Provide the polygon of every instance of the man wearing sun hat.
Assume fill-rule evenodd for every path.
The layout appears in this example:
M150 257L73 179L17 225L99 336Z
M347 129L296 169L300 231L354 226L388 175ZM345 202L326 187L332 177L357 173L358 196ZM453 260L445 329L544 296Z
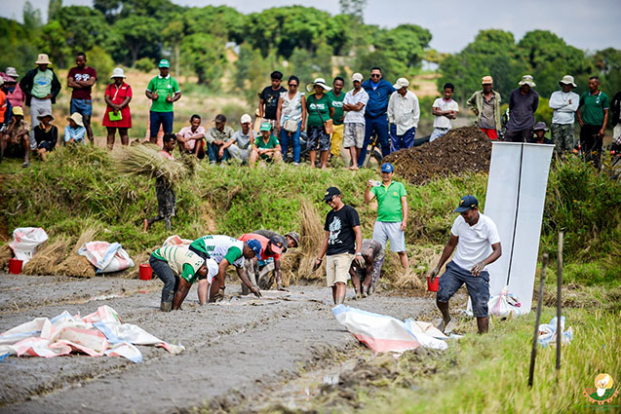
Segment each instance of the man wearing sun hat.
M552 128L552 139L555 145L555 151L558 153L572 151L575 145L574 130L575 113L578 109L580 96L571 90L577 86L574 82L574 76L566 75L558 82L562 90L553 92L550 98L549 107L553 109Z
M428 275L432 282L438 276L442 267L455 251L452 261L447 264L445 272L440 277L436 303L442 314L442 321L437 328L444 330L450 321L449 300L465 282L473 307L473 313L477 320L478 333L486 333L488 329L488 304L490 297L489 285L490 281L486 266L496 261L502 254L500 239L496 225L489 217L478 212L478 200L473 195L467 195L461 198L458 206L454 211L461 214L454 220L450 233L450 238L444 249L436 267Z
M47 54L39 54L36 62L37 68L28 71L19 83L21 89L26 95L26 105L30 106L31 120L32 129L39 124L38 117L44 112L52 112L52 104L54 104L57 96L61 89L61 85L54 71L49 67L51 63ZM31 151L36 148L36 143L33 133L31 133L30 138Z
M475 123L492 141L498 139L498 131L502 130L501 119L501 94L493 90L493 78L490 76L484 76L482 79L482 90L477 91L468 99L467 104L468 108L474 112L477 117Z
M533 136L533 127L535 124L535 119L534 115L537 110L539 102L539 95L533 89L536 85L531 75L524 75L519 83L520 87L513 90L510 95L509 100L509 104L510 118L507 124L507 129L504 140L514 142L526 142Z
M344 120L343 147L349 150L351 158L349 169L354 170L359 170L357 161L365 139L365 116L366 105L369 99L369 95L362 87L363 76L359 73L354 73L352 77L353 89L348 91L343 102L343 108L346 113Z
M150 141L157 144L157 135L162 124L164 134L172 133L174 116L173 107L173 103L179 100L181 96L181 91L177 80L169 75L170 65L169 60L163 59L158 64L160 74L152 79L149 83L145 93L152 102L150 110Z
M387 112L390 125L390 134L392 151L397 151L401 149L411 148L414 142L416 130L420 116L419 102L417 96L412 92L408 90L409 82L406 78L399 78L393 86L396 90L390 97Z

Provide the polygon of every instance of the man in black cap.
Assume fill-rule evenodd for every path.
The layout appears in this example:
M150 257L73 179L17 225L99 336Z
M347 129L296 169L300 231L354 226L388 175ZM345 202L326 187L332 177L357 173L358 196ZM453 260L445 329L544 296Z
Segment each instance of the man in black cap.
M324 227L325 235L313 269L317 270L321 265L325 255L326 257L327 286L332 288L333 299L335 304L343 304L346 293L346 286L349 270L354 259L362 266L364 262L361 251L362 247L362 236L359 217L357 211L352 207L343 203L340 190L335 187L331 187L326 190L323 200L333 209L327 215Z
M436 267L429 274L431 281L435 280L444 264L455 250L455 254L452 261L447 264L445 273L440 277L436 301L438 307L442 314L443 322L437 327L443 331L451 319L449 312L449 300L465 282L472 303L473 313L477 320L478 333L484 333L488 332L488 303L490 298L489 285L489 273L485 270L487 265L497 260L501 255L501 244L496 225L491 219L478 211L478 201L473 195L467 195L461 198L459 205L454 211L460 213L460 217L456 218L451 229L451 236Z

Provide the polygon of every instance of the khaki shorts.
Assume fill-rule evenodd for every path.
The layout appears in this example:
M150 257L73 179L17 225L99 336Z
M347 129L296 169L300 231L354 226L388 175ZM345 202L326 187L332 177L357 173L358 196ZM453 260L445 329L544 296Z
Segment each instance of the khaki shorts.
M334 286L338 282L347 284L348 277L351 264L355 256L354 254L344 253L340 254L326 256L326 260L327 286L330 287Z

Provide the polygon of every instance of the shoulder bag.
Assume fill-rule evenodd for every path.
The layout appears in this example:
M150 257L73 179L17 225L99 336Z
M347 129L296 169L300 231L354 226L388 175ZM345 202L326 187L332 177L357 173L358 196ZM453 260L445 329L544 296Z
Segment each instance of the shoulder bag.
M314 100L315 104L315 108L319 117L321 120L323 124L325 133L329 135L331 135L334 131L334 127L332 118L324 122L322 117L318 109L316 96L313 95Z

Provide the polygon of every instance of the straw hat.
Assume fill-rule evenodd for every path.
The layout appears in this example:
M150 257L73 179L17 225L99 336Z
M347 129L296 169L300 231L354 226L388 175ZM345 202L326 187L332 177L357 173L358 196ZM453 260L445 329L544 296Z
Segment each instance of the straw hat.
M76 112L71 115L71 116L67 118L68 122L69 120L73 120L78 126L82 127L84 126L83 122L83 118L82 115Z
M47 54L39 54L38 57L37 61L34 63L38 65L41 64L45 64L50 65L52 64Z
M333 89L332 88L326 85L325 79L321 78L317 78L311 83L306 85L307 92L311 92L314 88L316 86L321 86L325 91L329 91Z

